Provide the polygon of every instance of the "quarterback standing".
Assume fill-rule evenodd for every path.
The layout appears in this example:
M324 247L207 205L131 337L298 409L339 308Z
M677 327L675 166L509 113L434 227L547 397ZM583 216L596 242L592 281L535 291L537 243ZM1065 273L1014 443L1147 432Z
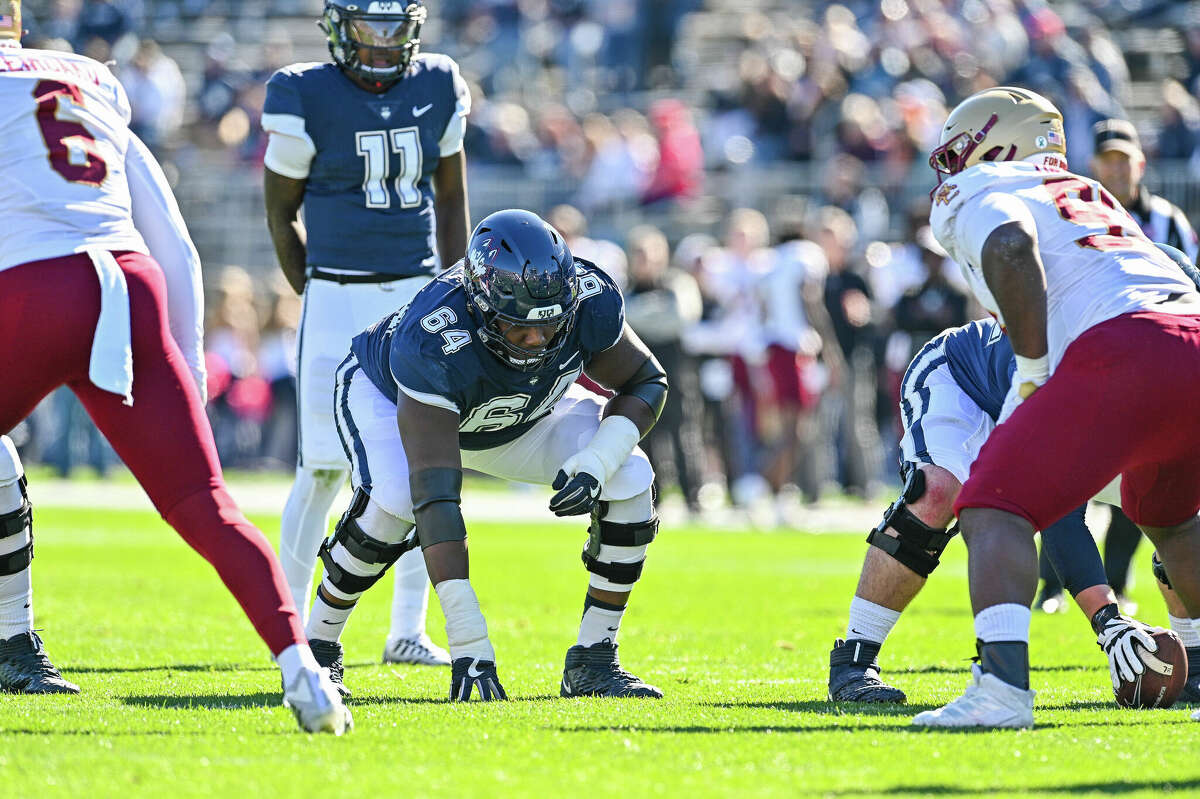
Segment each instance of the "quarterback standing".
M984 445L954 505L969 554L968 573L980 659L965 694L941 708L916 715L914 725L944 727L1028 727L1033 725L1033 693L1029 685L1029 622L1038 573L1033 531L1053 522L1121 476L1121 507L1155 544L1167 574L1194 626L1200 615L1200 432L1192 405L1200 384L1200 292L1170 258L1153 245L1119 203L1097 183L1067 171L1061 114L1048 100L1023 88L999 87L974 94L951 112L930 162L938 176L930 221L939 242L962 267L977 298L1005 327L1017 362L1002 421Z
M533 213L507 209L481 220L470 239L466 260L434 279L409 304L357 335L338 371L336 394L338 429L353 461L354 500L320 551L325 570L319 592L351 607L401 552L419 543L442 608L453 666L450 699L465 702L476 689L483 700L505 699L480 603L468 578L467 535L459 504L464 467L505 479L553 486L550 509L558 515L590 515L589 539L581 557L590 577L576 644L568 649L560 689L561 696L661 697L661 692L621 668L617 655L617 637L629 595L641 575L647 548L659 530L652 495L653 469L636 444L655 423L666 401L666 374L625 322L622 296L613 281L595 265L573 257L561 235ZM607 402L574 384L584 374L615 393Z
M268 223L282 271L304 302L298 336L299 457L295 481L282 515L280 555L296 606L307 608L318 548L327 531L329 510L350 469L335 428L332 392L335 371L357 332L408 302L439 268L463 257L468 230L463 139L471 97L454 61L443 55L419 53L419 33L427 12L421 1L399 2L327 0L321 22L334 63L297 64L277 71L268 83L262 124L269 135L264 178ZM382 660L448 666L448 656L424 632L429 583L420 556L414 552L397 562L391 626ZM326 593L320 596L308 625L309 638L323 640L346 609ZM340 658L340 644L330 651L314 650L323 665Z
M77 54L21 49L20 4L14 0L0 0L0 209L0 375L0 433L12 430L51 390L65 384L73 391L165 519L195 549L212 564L272 652L283 671L286 701L305 730L344 733L351 718L308 647L280 568L265 538L242 514L225 489L204 407L202 308L198 258L158 164L129 129L130 107L121 85L104 65ZM33 557L32 512L22 466L8 436L0 436L0 636L0 688L22 693L79 693L51 664L32 625L30 562Z

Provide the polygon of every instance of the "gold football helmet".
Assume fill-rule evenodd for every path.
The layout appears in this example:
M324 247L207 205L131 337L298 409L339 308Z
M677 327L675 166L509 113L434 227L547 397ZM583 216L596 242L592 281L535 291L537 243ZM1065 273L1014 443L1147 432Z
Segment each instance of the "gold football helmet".
M1062 114L1047 98L1023 88L1003 86L980 91L960 103L950 114L941 132L939 145L930 156L929 163L938 176L938 182L980 162L1019 160L1040 152L1058 153L1065 158L1065 139Z
M0 0L0 40L20 40L22 32L21 17L21 7L20 0Z

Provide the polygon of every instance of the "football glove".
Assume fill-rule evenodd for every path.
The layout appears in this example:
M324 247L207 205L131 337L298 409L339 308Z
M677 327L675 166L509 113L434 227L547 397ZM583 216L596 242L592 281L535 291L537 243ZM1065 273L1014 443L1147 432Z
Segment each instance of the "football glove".
M1097 643L1107 656L1109 661L1110 675L1114 689L1119 688L1121 682L1130 682L1145 670L1145 664L1134 646L1138 643L1150 652L1155 652L1158 647L1152 636L1151 628L1134 619L1124 616L1117 616L1108 620L1098 634Z
M453 702L466 702L470 700L473 690L477 688L480 701L508 700L507 695L498 678L495 663L470 657L461 657L452 662L452 681L449 698Z
M590 514L600 500L602 485L597 475L603 475L605 471L598 458L589 450L585 449L567 459L552 483L552 488L556 490L549 503L550 508L558 517Z

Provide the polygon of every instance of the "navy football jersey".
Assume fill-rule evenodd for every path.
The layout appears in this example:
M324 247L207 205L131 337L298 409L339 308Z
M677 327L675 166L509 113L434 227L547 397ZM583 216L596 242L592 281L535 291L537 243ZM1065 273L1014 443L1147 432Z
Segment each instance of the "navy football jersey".
M946 331L939 335L949 369L955 381L972 400L994 420L998 419L1006 395L1010 387L1016 366L1011 344L997 321L987 319L970 322L966 325Z
M262 126L272 133L310 138L315 154L310 164L304 198L304 218L308 233L307 264L311 267L359 270L401 276L431 274L437 266L434 201L430 179L443 154L450 155L461 147L461 117L470 112L469 92L453 60L443 55L422 53L415 57L404 77L379 95L358 87L333 63L296 64L279 70L268 80ZM443 142L449 129L452 142Z
M580 305L566 345L539 371L523 372L507 365L480 342L462 283L462 262L427 284L407 306L379 321L354 339L351 348L365 374L380 391L395 402L401 390L413 399L459 413L460 448L471 450L488 449L516 439L551 411L596 354L613 346L620 338L624 324L624 301L616 284L600 269L589 262L575 258Z

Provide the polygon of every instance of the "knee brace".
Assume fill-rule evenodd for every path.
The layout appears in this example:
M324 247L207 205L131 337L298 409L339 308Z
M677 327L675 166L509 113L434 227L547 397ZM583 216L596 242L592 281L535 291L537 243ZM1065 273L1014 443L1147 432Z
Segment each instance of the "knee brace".
M920 576L928 577L940 562L940 556L949 542L958 532L957 522L948 530L938 530L926 524L908 509L909 504L917 501L925 492L926 485L923 471L914 468L909 473L900 497L887 509L880 524L870 532L866 541L871 545L877 547ZM883 531L890 526L899 536L890 536Z
M589 529L589 540L582 554L582 560L586 568L591 574L590 585L598 589L619 592L628 592L639 579L644 565L646 548L657 536L659 521L655 514L649 520L629 523L612 521L594 516Z
M340 519L332 535L325 540L320 549L320 555L325 571L325 578L331 585L348 598L363 593L378 581L401 555L417 546L416 535L407 534L413 529L409 524L404 531L394 531L407 536L395 543L388 543L367 533L359 522L368 514L370 497L364 490L358 489L349 508ZM334 549L340 546L343 551L360 562L371 574L356 574L341 566L333 557ZM376 512L368 515L375 517L381 514Z
M1154 575L1162 585L1169 589L1173 588L1170 582L1164 565L1155 551L1152 555L1152 570Z
M26 541L15 549L0 556L0 577L19 573L29 566L33 558L32 509L27 497L25 475L14 445L7 436L0 436L0 487L15 485L20 493L20 505L16 510L0 515L0 549L5 549L14 545L9 539L15 536L27 537Z

